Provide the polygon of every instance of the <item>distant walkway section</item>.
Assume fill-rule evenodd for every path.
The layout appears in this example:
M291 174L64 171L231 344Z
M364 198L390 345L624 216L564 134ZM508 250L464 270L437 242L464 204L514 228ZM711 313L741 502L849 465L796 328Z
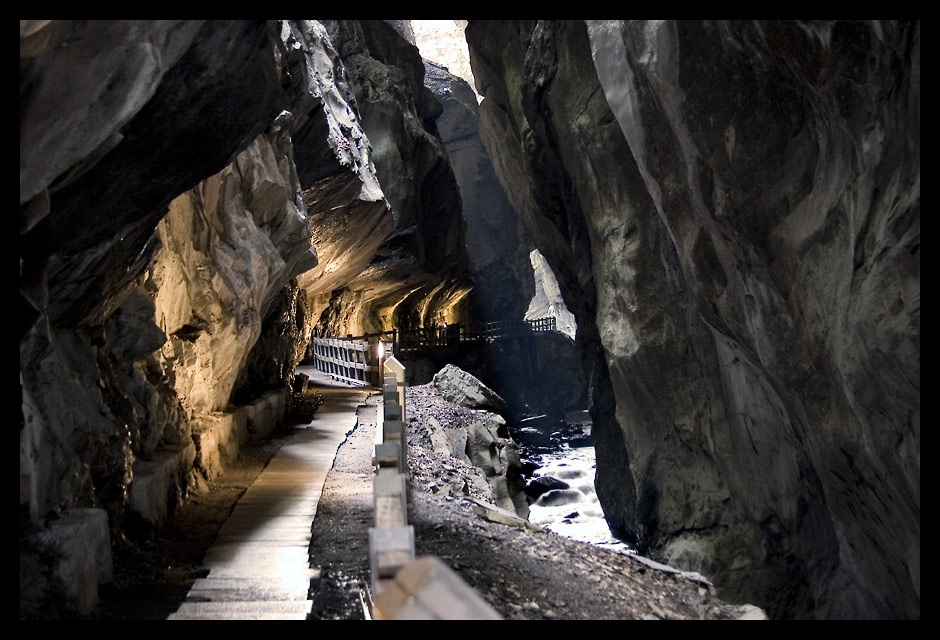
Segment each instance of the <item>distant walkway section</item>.
M310 584L317 571L310 568L308 551L313 523L324 482L344 437L356 424L358 407L365 402L370 389L339 386L312 367L298 367L298 373L306 373L324 400L309 424L299 426L241 498L206 555L203 566L208 576L195 582L183 604L167 619L303 620L311 610Z

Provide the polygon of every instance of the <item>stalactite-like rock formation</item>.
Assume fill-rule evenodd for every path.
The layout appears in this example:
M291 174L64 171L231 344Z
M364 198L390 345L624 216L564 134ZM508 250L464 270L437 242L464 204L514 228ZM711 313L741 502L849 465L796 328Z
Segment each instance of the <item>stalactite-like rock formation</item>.
M756 602L777 617L918 617L920 572L919 409L919 27L918 23L678 22L470 22L467 32L475 78L482 95L483 135L505 187L557 274L568 305L576 314L592 382L599 495L611 524L657 558L711 576L726 597Z

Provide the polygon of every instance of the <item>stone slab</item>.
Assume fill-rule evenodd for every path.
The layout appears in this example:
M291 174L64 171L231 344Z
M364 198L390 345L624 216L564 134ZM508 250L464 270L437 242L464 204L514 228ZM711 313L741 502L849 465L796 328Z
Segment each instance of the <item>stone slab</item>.
M306 601L309 596L309 589L297 590L264 588L247 583L243 588L223 589L201 589L191 588L187 596L186 602L249 602L272 601Z
M188 601L169 619L305 619L312 603L307 600L311 580L319 575L319 570L310 567L309 543L318 502L326 476L333 464L337 449L349 431L356 426L358 408L366 394L344 391L341 395L324 390L324 402L309 424L295 431L237 503L215 542L206 555L203 566L209 573L193 585ZM276 397L272 393L264 397L266 402Z
M238 620L305 620L312 607L312 601L254 601L250 602L184 602L175 613L169 616L168 620L206 619L221 620L227 619Z

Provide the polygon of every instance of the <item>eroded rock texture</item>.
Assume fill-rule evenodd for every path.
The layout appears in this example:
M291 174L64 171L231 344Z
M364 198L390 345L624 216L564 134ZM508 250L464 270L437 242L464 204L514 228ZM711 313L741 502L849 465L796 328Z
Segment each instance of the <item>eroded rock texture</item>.
M556 274L567 305L577 317L579 342L590 379L598 465L597 490L611 525L641 548L671 564L711 576L726 598L755 602L777 617L919 617L920 554L919 23L470 21L467 34L481 105L482 135L509 197Z
M460 190L466 233L466 251L474 287L469 297L474 314L481 320L512 322L550 315L549 309L538 308L538 315L528 316L534 296L538 294L540 273L536 273L530 256L533 244L529 231L505 192L481 137L479 108L476 95L467 82L432 60L425 60L425 82L443 109L436 122ZM483 344L479 360L463 362L500 391L510 405L510 414L515 417L546 413L558 415L586 406L586 388L575 344L556 335L543 334ZM431 47L430 56L439 51Z
M157 229L162 248L145 277L144 287L153 291L157 322L168 338L153 364L162 370L172 368L175 392L191 413L209 413L226 409L239 376L244 374L249 353L256 345L271 311L281 313L279 298L290 280L316 264L316 253L310 242L310 232L291 155L289 133L280 127L290 121L286 116L283 122L275 123L269 133L259 137L226 168L174 200ZM263 377L250 386L257 391L291 379L296 355L271 361L272 350L264 350L268 365L287 367L280 375ZM300 342L295 335L283 341L287 345Z
M350 80L324 26L316 21L22 21L21 30L20 376L22 407L20 434L21 611L69 613L87 614L95 604L94 584L110 576L91 574L72 556L90 534L109 562L109 541L171 517L174 504L222 470L248 436L268 431L284 412L295 365L305 355L306 341L327 303L351 292L360 296L338 310L354 320L326 325L331 330L383 327L375 308L390 316L405 297L419 322L458 302L470 287L460 277L462 239L457 192L440 143L426 132L436 103L424 93L417 108L409 91L421 89L422 62L396 32L377 22L374 46L409 69L371 78L388 86L376 101L378 152L374 154ZM401 163L387 167L390 198L378 180L374 155L385 161L402 147ZM383 138L396 109L408 136ZM48 531L70 518L91 524ZM360 51L362 64L385 67Z
M686 22L470 21L467 32L480 106L461 82L420 59L408 21L20 21L20 249L19 253L21 598L84 614L95 605L94 585L109 578L109 543L140 520L156 525L224 456L207 450L212 441L234 456L250 415L276 417L311 328L334 335L475 319L468 291L476 281L480 316L523 317L534 289L528 252L542 253L575 320L583 374L575 384L556 377L519 403L542 405L548 395L564 410L589 388L598 464L597 491L612 527L661 560L710 576L726 598L759 604L776 617L920 617L919 22ZM569 369L573 352L547 341L544 353L519 342L487 357L486 366L527 383L546 368ZM504 189L491 188L490 164ZM481 377L502 393L497 375Z
M460 305L469 290L460 196L445 150L434 125L441 108L423 82L425 68L412 39L408 41L406 24L366 21L329 21L324 23L336 55L335 63L344 69L349 97L358 105L362 130L367 134L376 173L390 209L391 224L386 235L370 233L380 244L366 256L366 267L344 272L342 263L337 264L330 288L319 287L331 295L312 307L325 310L319 316L318 332L328 335L345 335L458 321L463 312ZM348 226L336 230L336 236L355 242L369 232L368 227ZM324 279L334 263L325 255Z
M475 286L472 295L474 307L482 319L493 321L518 321L525 315L526 303L533 295L533 272L528 259L528 248L531 244L525 228L509 202L497 178L480 136L478 125L478 106L475 94L467 82L451 73L439 64L426 60L424 83L441 105L441 115L436 121L459 187L466 230L466 251Z
M21 22L21 63L20 374L23 403L20 436L20 474L21 534L41 547L46 527L56 527L56 521L102 509L111 532L119 532L129 512L136 462L150 459L163 447L177 447L168 459L192 462L193 441L189 440L192 394L177 396L173 382L177 370L155 371L145 359L168 340L155 322L154 291L144 286L142 276L163 251L155 227L176 197L218 172L268 128L290 101L289 84L282 84L273 49L274 23L243 21L173 22ZM92 593L75 594L59 573L21 576L21 581L46 594L63 593L60 610L87 613L97 599ZM63 556L76 545L61 543L52 550L57 566L82 567ZM184 494L191 469L181 469L169 491ZM97 527L59 527L81 536ZM73 576L85 585L97 582L95 576ZM202 219L202 240L208 236L209 221ZM180 294L179 305L192 303Z

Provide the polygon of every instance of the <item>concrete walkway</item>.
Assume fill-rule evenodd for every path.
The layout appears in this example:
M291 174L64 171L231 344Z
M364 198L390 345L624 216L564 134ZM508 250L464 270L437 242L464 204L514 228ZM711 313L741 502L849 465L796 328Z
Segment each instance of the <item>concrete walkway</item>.
M207 578L196 580L183 604L167 619L303 620L310 611L312 603L308 598L311 579L318 571L310 568L308 555L312 526L323 484L345 435L355 426L358 406L363 404L370 390L336 385L310 367L298 367L298 373L305 373L324 400L310 424L300 427L280 449L239 501L204 559L203 569L208 570Z

